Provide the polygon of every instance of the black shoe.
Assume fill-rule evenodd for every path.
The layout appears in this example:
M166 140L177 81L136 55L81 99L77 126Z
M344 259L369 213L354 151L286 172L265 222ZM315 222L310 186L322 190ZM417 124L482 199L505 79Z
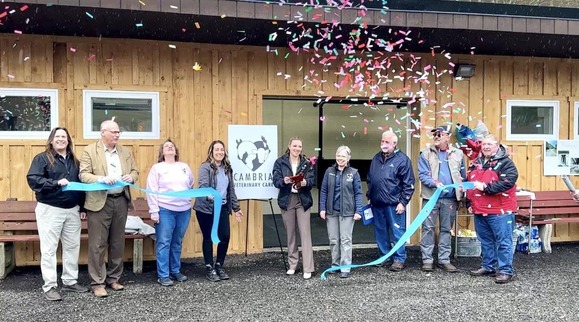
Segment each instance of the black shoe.
M470 275L473 276L495 276L497 272L493 271L488 271L483 268L478 268L480 269L472 270L470 271Z
M220 280L227 280L230 278L223 268L221 264L217 263L216 262L215 269L215 270Z
M220 279L216 272L216 271L212 266L208 265L206 265L206 278L211 281L213 282L217 282L221 280Z

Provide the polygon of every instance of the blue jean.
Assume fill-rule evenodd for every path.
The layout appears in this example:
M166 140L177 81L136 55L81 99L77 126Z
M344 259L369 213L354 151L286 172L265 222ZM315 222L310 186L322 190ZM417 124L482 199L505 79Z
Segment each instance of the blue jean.
M180 272L181 264L181 260L182 242L190 221L191 213L191 209L184 211L174 211L163 208L159 209L159 222L155 224L156 234L157 239L156 244L157 272L159 278L168 278L170 274L175 274Z
M514 214L491 214L486 216L476 215L474 217L475 228L478 240L481 242L482 258L482 268L488 271L509 275L514 275L513 265L512 238L514 219Z
M373 217L374 215L375 237L380 252L382 256L388 253L392 248L391 242L395 245L406 231L406 214L405 210L402 214L396 214L396 205L391 206L372 207ZM393 261L404 263L406 259L405 247L403 246L396 251L393 256Z

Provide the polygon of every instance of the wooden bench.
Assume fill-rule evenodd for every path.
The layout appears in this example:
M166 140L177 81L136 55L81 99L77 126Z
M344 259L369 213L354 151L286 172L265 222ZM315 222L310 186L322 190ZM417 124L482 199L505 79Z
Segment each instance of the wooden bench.
M0 279L4 279L9 272L15 267L15 255L14 242L20 242L39 241L35 212L36 201L0 201ZM133 273L141 273L143 264L143 239L147 236L127 234L124 238L133 240ZM153 222L150 218L147 202L143 199L138 199L133 201L136 210L128 212L130 216L139 216L146 223L152 226ZM82 223L81 240L88 240L87 227L87 222L85 219Z
M517 216L517 220L528 223L530 232L533 225L539 225L540 229L540 234L543 244L543 249L549 253L551 249L550 242L553 224L568 223L579 223L579 204L573 200L568 189L561 191L538 191L526 196L517 196L518 209Z

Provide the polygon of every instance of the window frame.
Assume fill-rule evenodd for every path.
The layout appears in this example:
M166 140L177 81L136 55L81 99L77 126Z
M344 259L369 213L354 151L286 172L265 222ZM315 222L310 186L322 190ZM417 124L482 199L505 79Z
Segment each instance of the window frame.
M59 126L58 105L59 100L58 89L44 88L0 88L3 97L10 96L28 96L32 97L45 96L50 97L50 130L48 131L0 131L0 139L46 139L49 135L52 129Z
M122 131L122 139L160 139L160 93L155 91L140 91L118 90L89 90L85 89L83 92L83 139L96 139L100 138L100 131L92 131L93 121L93 116L92 98L104 98L151 99L152 103L152 110L151 131L144 132L126 131Z
M574 111L573 118L574 118L573 121L574 126L572 127L574 128L573 139L579 139L579 101L574 101L573 110Z
M560 101L556 100L545 100L523 99L506 100L506 140L511 141L534 141L557 140L559 139L559 129ZM552 134L512 134L511 124L512 118L512 106L521 107L551 107L553 110L553 118L552 122L553 132Z

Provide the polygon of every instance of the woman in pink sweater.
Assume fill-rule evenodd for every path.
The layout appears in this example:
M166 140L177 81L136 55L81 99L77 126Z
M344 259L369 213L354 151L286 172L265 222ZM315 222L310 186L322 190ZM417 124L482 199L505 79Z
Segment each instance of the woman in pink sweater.
M164 286L173 286L173 280L184 282L188 277L181 273L181 261L182 241L189 224L191 215L191 198L178 198L154 194L147 194L148 205L152 220L156 222L155 226L157 239L156 244L156 251L158 282ZM151 168L147 180L147 190L159 192L166 192L181 191L191 189L194 184L194 178L190 167L185 163L179 161L179 151L174 143L169 138L160 146L158 162Z

